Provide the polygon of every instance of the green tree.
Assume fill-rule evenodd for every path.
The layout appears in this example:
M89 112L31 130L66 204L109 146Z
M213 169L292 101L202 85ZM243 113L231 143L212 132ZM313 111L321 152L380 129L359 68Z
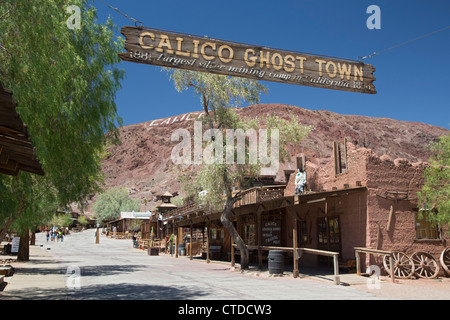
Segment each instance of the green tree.
M17 111L28 128L37 155L45 172L45 177L31 178L29 173L22 172L16 177L1 177L0 188L6 191L0 195L0 221L2 226L0 240L13 222L24 216L24 221L30 221L27 211L39 219L43 214L31 209L37 201L41 204L40 208L55 207L63 208L74 202L82 203L87 195L98 192L103 184L100 162L104 154L106 140L105 132L111 131L111 140L117 137L116 127L121 125L114 100L124 74L117 66L120 61L117 54L122 51L124 40L114 35L116 28L110 18L103 24L98 23L95 8L86 0L40 0L28 1L2 0L0 6L0 80L5 87L12 90L18 106ZM66 23L72 13L67 13L68 5L77 5L81 10L81 28L70 29ZM16 227L25 227L29 223L18 221ZM42 197L50 193L53 197Z
M89 222L85 216L82 216L78 217L78 223L84 227L85 226L89 223Z
M439 142L436 142L431 145L432 155L429 160L430 165L426 168L424 173L425 179L425 183L422 189L418 194L419 201L419 205L421 212L426 214L426 218L433 223L441 226L445 225L450 226L450 135L440 137Z
M138 200L130 198L127 188L110 188L99 195L97 200L93 206L93 209L100 224L104 220L115 220L120 218L120 212L140 211L140 205Z
M59 227L69 227L73 222L72 218L71 220L71 215L63 214L55 214L47 224L52 226Z
M231 211L235 202L239 200L241 192L233 193L233 188L237 185L245 188L246 178L258 176L264 166L260 158L255 161L250 161L251 156L250 139L245 140L245 152L242 154L242 145L232 143L233 147L225 143L226 139L219 140L220 136L225 137L228 130L245 132L263 127L268 129L268 138L270 139L278 133L277 146L278 155L276 161L284 161L288 155L286 146L290 143L297 143L307 135L311 128L301 125L293 118L289 121L273 116L262 119L244 120L231 108L244 103L258 103L260 94L267 91L265 87L255 80L196 72L166 69L174 82L177 90L182 91L190 88L194 88L195 93L200 96L200 100L206 113L206 121L214 132L210 144L213 145L215 161L211 163L204 163L192 179L193 183L188 184L188 192L195 198L198 203L202 203L214 210L222 211L220 220L231 236L241 253L241 269L247 269L249 260L248 248L230 220ZM243 154L244 161L227 161L227 155L231 155L236 160L239 155ZM206 190L206 195L199 197L197 191ZM217 153L219 149L227 151Z

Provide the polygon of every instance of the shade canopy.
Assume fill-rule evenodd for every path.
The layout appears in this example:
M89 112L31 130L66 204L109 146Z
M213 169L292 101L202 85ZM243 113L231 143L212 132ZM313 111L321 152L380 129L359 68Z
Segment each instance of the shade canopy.
M0 82L0 173L16 176L20 170L40 175L45 175L40 162L36 156L36 154L26 126L22 121L16 110L17 105L13 99L11 91L4 88Z

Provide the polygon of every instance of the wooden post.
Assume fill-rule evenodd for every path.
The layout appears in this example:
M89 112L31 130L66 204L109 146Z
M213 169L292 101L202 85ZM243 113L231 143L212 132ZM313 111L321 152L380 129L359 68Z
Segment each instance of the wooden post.
M96 232L96 244L99 244L99 227L97 227Z
M210 263L210 223L208 219L207 226L206 244L207 253L206 251L206 262L209 263Z
M390 209L388 221L387 228L386 226L386 231L389 232L391 227L391 223L393 215L393 207L391 204Z
M258 208L257 213L256 211L257 216L256 223L257 241L258 249L258 269L261 270L262 270L262 247L261 249L262 241L262 235L261 237L262 229L262 224L261 220L262 211Z
M361 275L360 268L360 253L357 249L355 252L356 262L356 273L359 277Z
M193 246L193 226L191 222L190 229L190 260L194 259L193 258L192 248Z
M231 247L231 266L234 267L235 265L235 255L234 248L233 244L234 245L232 237L230 237Z
M334 281L335 285L339 285L340 283L339 271L338 256L336 253L333 257L334 267Z
M293 226L293 277L296 278L299 276L298 261L298 254L297 250L298 244L297 225L297 220L294 215L292 216L294 216L292 220Z
M175 257L178 258L178 231L177 234L175 236ZM178 228L174 227L175 231L174 229L174 234L176 229L177 231L177 229Z
M391 279L392 283L395 283L394 266L394 260L392 252L389 257L390 263L390 267Z

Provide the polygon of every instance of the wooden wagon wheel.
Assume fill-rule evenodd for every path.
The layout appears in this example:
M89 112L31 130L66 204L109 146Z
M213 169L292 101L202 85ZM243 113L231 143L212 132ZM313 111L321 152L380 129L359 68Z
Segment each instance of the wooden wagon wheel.
M446 272L446 273L450 275L450 247L446 247L448 248L444 249L442 253L441 252L440 261L441 265L444 269Z
M425 252L415 252L411 257L414 263L415 267L415 273L418 277L431 279L436 278L440 270L439 266L437 262L434 257L429 254Z
M414 264L412 259L402 252L393 252L394 272L394 276L397 278L407 279L411 277L414 273ZM383 263L384 267L389 274L390 272L390 256L383 256Z

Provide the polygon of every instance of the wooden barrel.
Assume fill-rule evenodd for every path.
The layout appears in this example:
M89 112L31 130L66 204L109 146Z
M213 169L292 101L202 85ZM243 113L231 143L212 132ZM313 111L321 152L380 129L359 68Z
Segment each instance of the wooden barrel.
M268 256L268 262L269 274L283 274L284 270L284 251L280 250L270 250Z

